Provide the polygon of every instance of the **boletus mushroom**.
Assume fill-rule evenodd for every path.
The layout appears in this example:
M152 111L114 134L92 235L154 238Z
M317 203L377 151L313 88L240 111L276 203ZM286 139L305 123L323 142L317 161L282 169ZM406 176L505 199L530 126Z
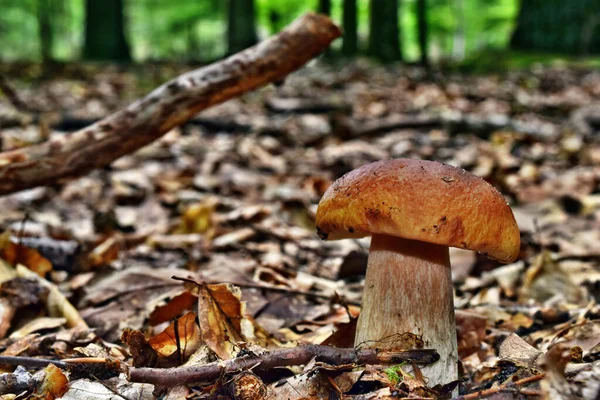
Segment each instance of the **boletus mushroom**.
M502 262L513 262L517 257L520 246L519 230L511 210L502 195L492 186L480 178L462 169L436 162L408 159L393 159L368 164L348 173L333 183L320 201L316 216L317 232L322 239L331 240L372 236L363 294L362 307L357 326L355 345L393 350L395 344L393 338L401 333L410 332L421 336L426 347L437 349L441 360L423 370L430 386L445 384L458 379L458 357L449 246L477 251Z

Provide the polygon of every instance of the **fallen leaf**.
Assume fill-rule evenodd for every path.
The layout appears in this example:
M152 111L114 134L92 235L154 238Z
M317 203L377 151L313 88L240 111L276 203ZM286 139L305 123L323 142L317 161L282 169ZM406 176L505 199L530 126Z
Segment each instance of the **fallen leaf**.
M220 358L226 360L234 358L239 349L236 345L239 342L243 341L243 337L242 330L252 329L247 320L244 321L244 313L245 305L241 301L241 292L239 288L228 284L220 284L216 285L201 285L199 289L198 304L198 315L202 339Z
M36 396L48 400L52 400L60 398L68 391L68 380L61 370L60 368L50 363L45 369L45 377L41 385L36 391Z
M200 335L200 330L196 320L196 314L193 312L189 312L171 324L162 332L148 340L148 344L155 350L160 357L166 358L176 353L178 354L180 364L183 364L200 346L202 339Z
M53 270L52 265L49 260L44 257L36 250L20 244L15 243L11 241L5 242L3 247L0 250L0 257L10 264L14 266L21 264L25 266L40 276L44 277L49 272Z
M183 311L187 310L191 310L198 300L198 296L186 290L180 294L170 299L165 305L156 307L149 317L148 323L153 326L157 325L163 322L171 320L182 314Z

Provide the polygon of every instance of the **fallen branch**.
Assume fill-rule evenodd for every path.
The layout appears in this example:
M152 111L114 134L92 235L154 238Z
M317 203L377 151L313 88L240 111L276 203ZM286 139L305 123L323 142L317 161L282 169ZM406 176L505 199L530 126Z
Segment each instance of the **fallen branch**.
M45 143L0 154L0 195L51 183L63 178L81 176L91 170L105 166L118 158L150 143L173 128L187 121L202 110L274 81L281 81L290 73L300 67L326 49L333 40L340 36L340 29L325 16L309 13L298 19L279 34L255 46L214 64L182 75L161 86L139 101L85 129L67 135L55 137Z
M434 363L439 359L438 353L431 349L401 351L397 352L372 349L337 348L323 345L306 345L293 348L287 348L275 350L259 355L251 354L229 360L194 366L171 368L139 368L133 367L127 368L130 382L150 383L163 386L170 386L183 385L195 382L211 382L223 374L238 373L242 371L251 370L255 372L264 372L276 368L306 364L313 360L332 365L363 364L396 364L411 360L422 365ZM52 360L40 358L0 355L0 364L9 365L18 365L30 368L43 368L49 364L53 364L62 369L85 371L87 367L95 365L98 372L104 366L106 376L113 376L118 373L119 363L108 359L100 358L80 358L60 360Z
M306 364L314 358L318 361L333 365L356 364L395 364L410 360L414 361L419 364L429 364L438 360L439 356L435 350L413 350L398 352L379 351L375 349L366 349L340 348L318 345L306 345L293 348L275 350L259 355L248 355L229 360L194 366L163 369L155 368L130 368L128 377L131 382L149 383L168 387L178 385L183 385L195 382L211 382L223 374L237 373L241 371L252 369L256 373L267 371L274 368Z
M29 102L22 99L16 90L8 81L4 75L0 75L0 91L4 93L6 97L13 106L16 109L24 113L37 114L45 113L51 111L49 107L38 104L32 104Z
M391 131L405 129L431 129L436 128L445 129L452 135L463 133L472 133L480 137L487 138L494 132L501 130L513 131L540 141L554 139L559 132L559 127L551 124L542 125L522 122L501 114L490 116L480 116L473 114L445 113L447 114L393 115L364 122L358 121L344 115L334 117L335 129L337 134L347 139L383 134Z

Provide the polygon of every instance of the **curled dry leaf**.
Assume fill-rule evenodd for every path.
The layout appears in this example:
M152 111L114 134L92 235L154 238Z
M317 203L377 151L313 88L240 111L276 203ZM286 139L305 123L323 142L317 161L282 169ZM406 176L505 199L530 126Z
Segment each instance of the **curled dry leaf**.
M513 362L515 365L528 368L532 368L537 366L537 361L541 354L544 354L532 346L516 334L512 334L505 339L500 346L499 353L499 357L502 359Z
M156 366L158 359L158 355L152 346L150 346L143 333L137 330L125 329L120 337L122 341L129 346L129 349L133 359L132 362L134 367L152 367Z
M203 341L223 360L234 358L239 349L236 345L247 337L253 338L253 328L249 320L244 318L245 303L241 301L241 292L239 288L229 284L220 284L216 285L201 285L199 289L198 306L198 317Z
M160 357L166 358L176 353L181 364L190 357L199 347L201 343L200 331L196 319L196 314L193 312L189 312L171 324L162 332L148 340L148 344L155 350Z
M185 310L191 310L198 300L198 296L186 290L172 298L164 305L156 307L150 315L148 323L152 326L154 326L166 321L172 320L181 314Z
M50 363L45 369L45 377L39 388L36 391L35 396L47 400L52 400L60 398L68 391L68 380L61 370L61 369Z
M265 329L246 313L246 302L241 300L241 290L236 286L229 284L201 284L199 288L198 309L198 318L203 341L222 359L231 359L243 348L248 347L247 343L252 343L255 347L260 346L265 348L278 343Z

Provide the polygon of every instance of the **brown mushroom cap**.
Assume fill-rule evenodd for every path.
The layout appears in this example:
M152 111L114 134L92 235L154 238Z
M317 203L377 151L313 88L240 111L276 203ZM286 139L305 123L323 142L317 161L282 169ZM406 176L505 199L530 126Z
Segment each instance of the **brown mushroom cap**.
M370 163L350 172L339 179L327 190L320 202L316 216L317 230L322 239L332 240L363 237L373 234L382 234L448 246L474 250L485 254L489 257L504 262L511 262L516 259L520 246L519 230L511 210L502 195L492 186L480 178L462 169L437 162L408 159L395 159Z

